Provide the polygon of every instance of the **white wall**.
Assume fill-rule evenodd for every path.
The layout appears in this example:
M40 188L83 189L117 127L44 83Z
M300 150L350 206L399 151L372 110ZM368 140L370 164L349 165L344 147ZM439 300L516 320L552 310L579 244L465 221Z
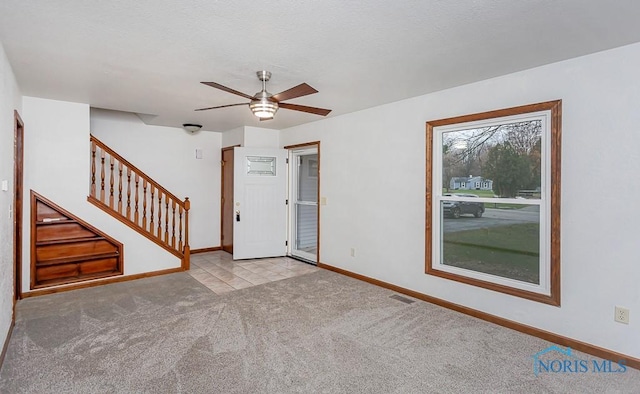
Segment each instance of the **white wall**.
M89 189L90 160L89 143L90 110L88 105L28 97L23 97L23 119L25 123L25 157L24 164L25 180L24 184L25 202L29 202L29 191L32 189L77 216L113 237L124 244L124 266L126 275L179 267L180 260L86 201ZM29 291L30 240L28 235L30 226L30 211L27 204L25 209L23 226L26 235L23 240L23 291Z
M279 143L279 139L280 131L278 130L269 129L247 126L244 129L244 137L243 146L246 147L278 148L280 147Z
M179 128L146 125L136 114L93 108L91 112L91 133L179 198L189 197L191 204L189 219L189 240L191 249L214 247L220 246L220 219L221 133L202 131L192 135ZM203 159L196 159L195 149L203 149Z
M640 43L574 59L304 125L281 131L281 145L321 140L321 194L327 197L327 205L321 207L321 256L322 262L495 315L636 357L640 357L640 297L638 283L640 276L640 209L636 209L640 188L638 173L640 166L640 89L638 78L640 67ZM425 194L425 121L550 100L563 99L562 180L562 304L559 308L424 274ZM612 318L615 304L631 309L629 325L615 323ZM350 247L357 248L356 257L349 257Z
M246 126L245 126L223 132L222 135L222 147L238 146L249 147L259 147L278 148L280 147L279 140L280 131L278 130Z
M244 127L238 127L240 128L233 129L222 133L222 148L234 146L241 146L244 142Z
M8 191L0 191L0 347L3 344L11 323L13 300L13 220L12 213L14 182L13 176L14 166L14 109L21 113L21 96L16 80L1 43L0 44L0 181L6 180L8 184Z

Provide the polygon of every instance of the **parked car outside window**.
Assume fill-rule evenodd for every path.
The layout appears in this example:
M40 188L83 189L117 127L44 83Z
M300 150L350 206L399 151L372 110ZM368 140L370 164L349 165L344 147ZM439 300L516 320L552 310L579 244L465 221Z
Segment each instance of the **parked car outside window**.
M443 215L457 219L464 214L470 214L478 218L482 217L485 210L484 203L480 202L466 201L443 201ZM449 196L478 198L478 196L471 194L452 194L444 194L444 196Z

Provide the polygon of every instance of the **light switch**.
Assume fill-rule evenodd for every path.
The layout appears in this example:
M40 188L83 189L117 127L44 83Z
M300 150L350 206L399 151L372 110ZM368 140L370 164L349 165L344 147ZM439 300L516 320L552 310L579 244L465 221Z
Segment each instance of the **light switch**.
M327 198L325 197L321 197L320 202L322 206L327 205Z
M6 180L2 180L2 186L1 184L2 191L8 191L8 181Z
M203 159L203 153L202 149L196 149L196 159Z

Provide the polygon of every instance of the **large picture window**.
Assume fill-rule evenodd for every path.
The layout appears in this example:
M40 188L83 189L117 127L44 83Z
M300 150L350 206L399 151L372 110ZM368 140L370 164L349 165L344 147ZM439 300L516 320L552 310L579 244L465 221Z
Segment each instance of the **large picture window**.
M561 100L427 122L426 177L426 273L477 286L554 305L560 305L560 172Z

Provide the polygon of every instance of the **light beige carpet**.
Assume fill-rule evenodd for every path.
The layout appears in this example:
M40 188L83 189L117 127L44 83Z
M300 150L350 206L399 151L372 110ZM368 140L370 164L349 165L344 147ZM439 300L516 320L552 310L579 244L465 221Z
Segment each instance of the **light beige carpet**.
M344 393L491 393L640 392L640 371L629 369L624 373L533 373L533 355L551 345L544 341L420 301L409 304L390 297L391 291L323 270L318 272L217 296L185 273L181 273L28 299L19 302L17 321L0 376L0 392L5 393ZM592 356L576 353L580 359L593 360Z

